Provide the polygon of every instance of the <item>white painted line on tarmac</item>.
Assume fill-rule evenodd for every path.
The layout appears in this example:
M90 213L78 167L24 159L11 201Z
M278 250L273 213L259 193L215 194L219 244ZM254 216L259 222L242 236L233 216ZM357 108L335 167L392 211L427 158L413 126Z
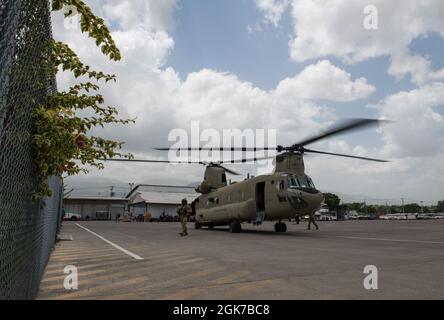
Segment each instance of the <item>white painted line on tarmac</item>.
M76 224L77 226L83 229L99 238L112 246L128 255L137 260L143 260L145 259L129 251L110 241L96 233L77 223Z
M336 238L352 239L359 240L363 240L382 241L401 242L417 243L430 244L444 244L444 242L429 241L423 240L414 240L398 239L378 238L361 237L345 236L336 236Z

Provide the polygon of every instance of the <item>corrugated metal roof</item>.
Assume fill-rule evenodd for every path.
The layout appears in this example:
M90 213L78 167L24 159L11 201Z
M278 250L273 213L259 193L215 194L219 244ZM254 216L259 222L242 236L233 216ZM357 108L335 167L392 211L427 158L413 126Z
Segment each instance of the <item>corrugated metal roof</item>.
M127 198L113 197L109 197L91 196L69 196L63 199L66 200L91 200L110 201L125 201L129 200Z
M130 203L137 203L144 202L148 203L165 204L175 204L180 205L182 198L186 198L188 201L190 203L200 195L195 192L191 193L177 192L166 192L152 191L150 192L138 192L135 196L130 199Z
M136 194L140 192L158 192L179 193L185 193L194 194L195 192L195 187L191 186L180 186L158 185L153 185L141 184L134 187L127 196L127 198L131 198L133 194Z

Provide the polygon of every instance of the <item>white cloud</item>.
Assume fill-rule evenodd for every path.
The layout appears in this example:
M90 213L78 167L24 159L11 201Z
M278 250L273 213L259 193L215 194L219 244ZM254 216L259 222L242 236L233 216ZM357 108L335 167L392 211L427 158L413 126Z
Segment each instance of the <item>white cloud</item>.
M431 201L442 198L444 166L444 119L440 111L444 105L444 83L432 83L413 90L400 92L389 96L374 106L382 118L390 119L396 122L380 127L385 146L381 149L367 149L361 146L351 146L344 141L334 140L328 143L328 150L333 152L366 156L391 160L391 163L378 163L342 158L323 156L314 156L306 157L307 171L312 173L316 180L320 181L319 188L327 190L336 190L344 193L370 196L387 199L390 204L402 197L413 198L409 201Z
M324 1L300 0L292 0L292 15L294 22L294 38L289 42L291 58L295 61L301 61L334 55L349 63L355 63L368 59L383 56L391 56L391 65L388 71L391 75L401 78L407 75L411 75L412 81L419 84L432 80L444 79L444 70L432 71L430 62L426 57L413 54L408 48L413 39L433 33L437 33L444 37L444 22L442 18L444 14L444 2L437 0L420 1L410 0L400 2L396 1L376 0L371 3L378 8L379 25L377 30L368 30L363 27L364 16L364 8L370 3L366 0L358 0L352 1L346 0Z
M137 28L142 26L144 29L152 31L163 31L168 30L174 26L171 12L177 5L177 0L164 0L160 1L144 0L102 0L100 7L104 15L111 24L117 24L116 28L123 29L128 29ZM95 5L98 6L97 2Z
M289 0L255 0L256 4L260 11L264 13L265 21L271 23L275 27L277 27L280 21L283 14L287 8L289 4Z
M382 118L390 119L397 122L383 127L381 131L385 142L384 153L388 156L400 158L405 157L415 157L422 158L436 155L444 152L444 119L441 113L437 109L444 106L444 83L434 83L406 92L400 92L390 96L385 99L376 106L379 111Z
M367 98L367 97L376 90L373 86L368 84L366 78L360 78L353 81L350 74L343 70L333 65L326 59L315 64L307 66L300 74L293 78L288 78L280 82L276 90L277 95L290 96L294 95L301 98L312 99L324 99L341 102Z

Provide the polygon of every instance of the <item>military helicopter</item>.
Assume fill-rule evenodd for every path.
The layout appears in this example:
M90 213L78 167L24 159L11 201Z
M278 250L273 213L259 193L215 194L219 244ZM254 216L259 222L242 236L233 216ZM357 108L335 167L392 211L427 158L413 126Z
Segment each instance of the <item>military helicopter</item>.
M335 135L382 124L385 120L365 119L351 119L341 124L337 125L322 133L289 146L250 148L241 147L237 148L154 148L161 151L177 150L194 151L277 151L277 156L269 157L212 162L207 163L202 161L180 161L125 159L106 159L113 161L125 161L155 163L173 163L202 164L206 166L203 182L195 189L201 194L191 204L195 218L195 228L222 226L228 225L231 233L241 232L241 222L251 222L259 226L264 221L276 221L275 232L286 232L287 228L282 220L312 214L320 208L324 200L323 194L318 190L310 177L305 173L304 154L308 153L323 154L379 162L389 162L385 160L313 150L305 147L310 144ZM274 158L275 169L272 173L258 176L240 182L228 183L226 173L238 176L238 173L221 165L225 163L243 163Z

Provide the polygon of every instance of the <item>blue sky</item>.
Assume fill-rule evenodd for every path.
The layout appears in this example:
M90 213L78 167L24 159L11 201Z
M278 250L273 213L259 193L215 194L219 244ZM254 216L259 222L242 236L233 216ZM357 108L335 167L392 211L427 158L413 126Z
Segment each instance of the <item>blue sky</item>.
M175 27L172 35L175 41L175 45L167 64L173 66L183 78L189 73L205 68L209 68L221 71L227 71L235 74L242 80L251 82L262 89L267 90L274 88L278 82L288 76L292 76L303 69L304 64L299 65L291 62L288 52L288 42L292 28L288 13L284 15L284 19L279 27L275 28L270 25L262 25L263 32L248 33L248 26L253 26L263 21L263 16L257 9L253 1L243 0L213 1L198 0L194 1L183 1L175 12Z

